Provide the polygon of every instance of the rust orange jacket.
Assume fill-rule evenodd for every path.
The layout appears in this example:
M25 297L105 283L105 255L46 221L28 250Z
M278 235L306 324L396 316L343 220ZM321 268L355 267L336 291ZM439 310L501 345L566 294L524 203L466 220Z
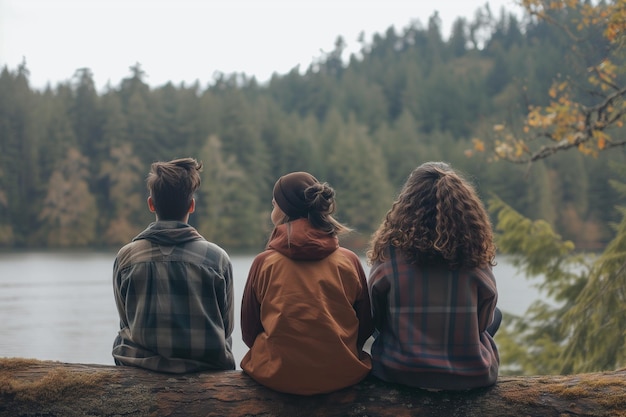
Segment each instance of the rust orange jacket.
M242 301L241 322L243 339L250 349L241 362L241 368L256 381L277 391L303 395L309 395L334 391L357 383L370 373L371 365L370 356L361 347L372 333L373 325L366 277L358 256L351 251L339 246L337 238L313 228L306 219L299 219L276 227L266 250L257 256L251 266Z

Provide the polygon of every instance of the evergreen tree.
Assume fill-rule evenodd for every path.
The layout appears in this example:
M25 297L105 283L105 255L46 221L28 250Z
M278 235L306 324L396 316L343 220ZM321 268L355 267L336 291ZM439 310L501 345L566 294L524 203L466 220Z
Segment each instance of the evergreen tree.
M105 182L107 186L106 213L106 217L103 218L103 235L101 244L113 247L122 245L130 241L148 222L155 220L148 210L146 201L139 191L144 183L143 179L145 170L138 157L134 155L129 142L110 148L109 158L102 164L99 176L101 182ZM138 222L144 220L143 224Z
M393 191L387 176L387 168L381 151L373 145L363 126L358 124L354 117L350 117L345 125L337 113L332 113L329 117L329 124L326 128L327 137L333 137L334 145L334 152L328 155L327 162L328 169L326 177L317 179L329 182L337 192L338 210L338 217L363 234L365 239L376 227L392 201Z
M450 36L450 40L448 46L453 57L459 57L463 56L466 52L467 44L468 44L467 33L468 32L466 19L462 18L457 18L453 24L452 28L452 32Z
M511 361L513 372L540 373L571 373L618 369L626 364L624 345L626 324L623 320L626 254L626 209L620 208L622 219L615 229L615 236L599 256L574 252L574 245L553 232L545 221L532 222L496 199L492 204L492 210L498 214L498 246L503 252L513 254L520 268L529 276L543 275L542 289L553 299L554 303L537 303L500 335L503 359ZM581 216L588 207L587 183L576 175L585 165L578 161L580 156L565 158L562 153L569 149L577 149L585 155L594 155L616 146L624 146L626 142L613 139L622 127L625 90L620 72L612 61L623 62L623 30L626 26L624 15L616 12L624 9L626 2L620 0L609 3L570 2L550 3L540 0L524 3L529 12L544 21L565 29L564 36L573 38L573 54L582 59L583 66L571 65L566 70L567 76L556 78L547 94L549 105L532 107L528 113L522 135L502 130L505 138L496 145L496 156L510 161L532 163L545 159L558 168L550 177L562 193L555 198L562 206L558 216L579 225ZM581 53L590 30L598 29L598 25L605 25L604 35L610 45L598 65L597 44L585 53ZM612 181L622 197L626 196L626 184ZM574 86L590 86L583 93L575 92ZM626 172L622 164L621 173Z
M337 95L337 108L341 111L344 118L348 117L348 113L354 113L358 120L367 124L370 130L374 130L386 121L387 107L387 101L380 85L370 83L366 78L352 70L347 69L344 73L341 83L341 88Z
M362 36L362 50L344 63L345 42L340 38L302 74L298 67L285 76L275 75L267 86L240 74L219 74L203 92L197 83L188 86L169 83L152 90L144 81L147 76L139 64L131 67L129 77L99 96L88 68L79 69L71 80L41 92L30 90L25 63L14 74L5 68L0 75L0 230L11 247L38 245L36 230L48 228L38 213L49 191L49 181L73 147L89 159L88 187L98 206L97 234L104 237L112 225L125 225L122 232L108 232L108 241L118 242L151 219L144 207L145 187L141 178L151 162L182 156L197 156L212 135L220 138L222 161L233 161L241 176L227 182L238 189L218 193L237 200L227 211L238 211L249 229L228 237L230 244L264 241L267 223L266 200L277 177L289 171L306 170L324 178L377 178L375 187L397 189L414 166L426 160L445 160L476 178L485 194L495 192L523 215L545 220L567 238L600 250L615 235L608 225L620 218L611 208L621 201L606 184L607 164L586 159L536 164L533 168L488 163L467 148L479 138L501 138L499 134L524 132L529 115L537 115L528 105L549 105L552 100L545 93L555 79L560 82L590 75L598 81L598 74L586 73L588 66L604 54L619 65L618 47L591 26L580 30L581 42L574 44L555 27L540 19L523 19L523 24L502 11L496 21L487 5L478 11L474 21L456 21L448 42L441 35L441 23L435 13L424 26L414 20L404 28L390 27L367 42ZM359 208L365 191L353 191L345 202L344 220L362 230L375 227L374 212ZM567 23L567 17L584 17L587 10L550 10L558 24ZM579 90L571 98L589 106L603 93L600 89L591 95ZM623 82L623 74L607 65L603 72L618 85ZM619 138L620 127L615 124L604 132L611 138ZM610 22L621 15L614 13L594 22ZM119 206L120 195L126 195L128 206ZM620 162L620 153L612 151L609 158ZM539 0L525 3L529 7L540 4Z
M37 157L38 144L41 133L39 121L37 117L38 107L37 94L30 89L28 81L29 72L23 62L14 75L4 68L0 77L0 168L4 174L0 181L0 188L4 193L7 204L3 211L4 215L0 221L0 225L11 225L3 229L12 231L13 243L18 246L27 245L36 222L37 204L38 187L39 169Z
M142 158L142 162L147 165L155 161L162 160L169 160L173 158L169 150L163 148L162 144L158 142L159 137L155 133L156 125L155 114L151 107L150 90L147 84L143 80L145 73L141 68L139 64L131 68L132 76L123 80L119 92L122 104L122 110L126 117L127 137L131 142L133 147L138 155Z
M421 134L417 123L410 112L405 111L395 122L391 129L386 126L381 127L374 135L377 144L382 150L388 171L387 175L391 183L398 189L405 181L409 173L422 161L425 156L426 151L421 142Z
M6 247L12 245L14 241L13 229L12 225L8 221L8 202L6 194L4 190L4 185L0 185L0 247ZM0 170L0 184L2 184L5 176L2 170Z
M73 95L71 102L70 113L70 120L72 120L74 134L78 141L78 145L84 155L96 162L99 148L98 144L101 139L101 116L99 104L99 98L96 90L91 71L87 67L76 71L74 76Z
M207 141L200 153L200 157L203 163L202 183L200 192L198 196L197 209L192 221L197 218L199 232L207 238L226 248L233 249L261 249L267 232L266 226L269 219L271 204L261 204L255 192L254 181L249 175L239 164L235 155L228 155L224 152L221 140L213 134ZM271 203L271 193L264 196ZM258 207L269 207L265 210Z
M256 109L260 116L261 130L261 137L266 149L271 150L271 156L269 160L269 166L270 182L289 172L311 170L320 165L320 154L317 144L317 136L318 128L315 119L310 119L311 125L307 124L295 114L287 115L272 101L265 99L258 99Z

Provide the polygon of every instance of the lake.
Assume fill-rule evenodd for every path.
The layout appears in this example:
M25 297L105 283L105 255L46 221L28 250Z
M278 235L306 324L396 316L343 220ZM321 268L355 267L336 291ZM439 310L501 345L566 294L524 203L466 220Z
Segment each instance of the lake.
M76 363L112 365L111 347L119 326L119 322L113 297L112 280L112 270L115 253L69 252L18 252L14 253L0 253L0 320L2 330L0 334L0 357L20 357ZM541 295L530 280L524 279L506 259L499 259L494 271L498 286L499 298L498 307L505 312L520 315ZM241 338L241 332L238 324L240 303L248 271L254 255L246 256L232 256L234 275L236 324L233 336L233 350L237 364L248 350ZM365 270L369 269L363 260Z

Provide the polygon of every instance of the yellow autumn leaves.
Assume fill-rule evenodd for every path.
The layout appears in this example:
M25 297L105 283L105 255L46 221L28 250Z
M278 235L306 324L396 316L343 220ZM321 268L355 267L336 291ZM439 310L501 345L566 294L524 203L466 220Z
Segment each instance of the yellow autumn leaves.
M504 159L513 162L532 162L563 150L574 148L585 154L596 155L614 142L612 137L623 125L623 119L626 114L626 86L619 83L625 67L614 62L623 62L626 27L626 0L616 0L607 4L592 4L577 0L521 0L521 4L531 16L558 25L573 41L573 48L584 39L584 31L601 30L609 46L606 53L598 63L587 67L588 76L586 80L557 79L547 91L549 104L545 106L530 105L521 127L514 131L503 124L493 125L494 138L492 150L494 159ZM484 140L476 137L473 141L473 151L486 152L488 147ZM568 26L558 21L553 11L566 15L571 19ZM583 61L591 57L580 56Z

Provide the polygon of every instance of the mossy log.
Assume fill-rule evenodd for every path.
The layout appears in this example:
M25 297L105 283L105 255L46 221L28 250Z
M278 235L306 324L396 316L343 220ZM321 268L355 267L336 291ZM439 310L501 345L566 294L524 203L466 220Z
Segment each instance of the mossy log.
M626 416L626 368L620 371L560 376L525 376L503 377L492 387L464 392L432 392L386 383L371 377L352 387L328 394L312 396L299 396L278 393L259 385L240 371L208 372L180 375L161 374L135 368L98 365L75 364L12 358L0 359L0 416L14 417L25 416L247 416L369 416L434 416L439 417L462 416L539 416L543 417L588 416Z

